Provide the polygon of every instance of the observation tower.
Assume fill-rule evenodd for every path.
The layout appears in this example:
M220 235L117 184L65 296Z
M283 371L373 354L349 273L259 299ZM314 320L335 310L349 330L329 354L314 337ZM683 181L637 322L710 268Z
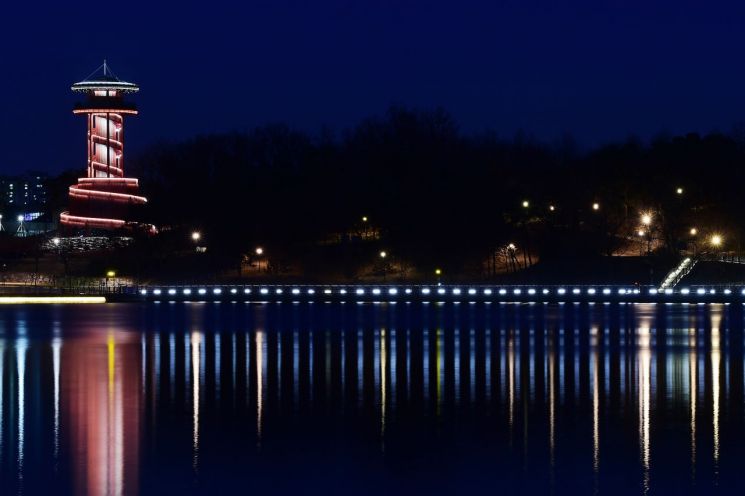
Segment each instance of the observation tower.
M73 228L108 230L150 228L154 226L144 225L132 219L136 207L146 204L147 199L139 194L138 179L125 177L123 157L124 131L124 116L138 114L135 105L125 100L125 96L140 91L136 84L119 80L105 62L84 80L72 85L71 91L85 95L85 100L75 105L73 112L87 117L87 175L69 188L69 210L60 214L61 225Z

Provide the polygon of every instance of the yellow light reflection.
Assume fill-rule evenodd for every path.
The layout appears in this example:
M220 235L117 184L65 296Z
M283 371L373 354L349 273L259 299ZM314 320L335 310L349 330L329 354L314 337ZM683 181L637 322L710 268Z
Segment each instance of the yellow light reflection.
M106 303L106 298L97 296L13 296L0 296L0 304L99 304Z

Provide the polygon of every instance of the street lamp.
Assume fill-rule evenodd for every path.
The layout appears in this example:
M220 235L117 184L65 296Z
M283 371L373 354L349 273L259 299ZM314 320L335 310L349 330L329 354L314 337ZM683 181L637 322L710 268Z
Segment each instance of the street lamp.
M54 237L52 240L53 243L55 247L58 247L60 243L60 238L58 237Z
M201 238L201 234L199 231L195 231L191 233L191 238L194 242L198 242Z
M439 286L441 284L440 279L442 272L440 268L436 268L435 270L435 274L437 277L437 285Z
M255 253L260 256L263 255L264 251L262 247L258 247L255 249Z
M640 256L643 256L644 237L647 233L642 229L638 229L637 233L640 239Z
M362 218L362 222L366 222L368 221L368 217L367 216L363 216Z
M722 245L723 241L723 239L721 235L715 234L711 236L710 242L713 247L718 247Z
M551 212L555 211L555 206L553 205L549 205L549 209Z
M592 208L594 211L598 211L600 208L600 204L596 202L592 204Z
M678 187L676 190L676 194L678 195L682 195L684 191L682 187Z
M524 200L522 203L522 207L524 208L528 208L529 206L530 205L528 200Z
M383 278L384 282L386 280L387 270L387 264L385 263L385 259L387 256L387 252L385 251L380 251L379 255L381 259L383 262L383 268L382 266L383 274Z
M694 227L695 228L691 228L689 232L691 236L696 236L698 232L696 228Z
M17 217L18 227L16 233L17 237L24 237L27 235L27 231L25 226L24 223L24 215L18 215Z
M642 213L641 221L643 225L648 226L651 224L652 220L652 214L650 213L644 213L643 215Z

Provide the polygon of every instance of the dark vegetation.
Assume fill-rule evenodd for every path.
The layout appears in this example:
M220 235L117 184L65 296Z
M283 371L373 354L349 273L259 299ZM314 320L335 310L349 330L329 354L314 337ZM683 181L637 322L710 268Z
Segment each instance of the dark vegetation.
M386 250L391 268L400 275L431 274L440 267L444 273L486 277L532 265L564 267L620 254L647 255L647 247L657 258L675 260L682 251L707 250L706 239L717 232L726 240L720 251L739 251L744 225L745 196L740 192L745 179L745 133L739 132L657 138L648 143L633 139L581 153L569 137L554 146L540 143L523 134L505 140L491 133L465 135L444 110L420 111L393 106L383 117L369 118L339 137L326 130L314 136L280 125L268 125L246 133L202 136L180 143L157 144L128 163L130 174L140 177L144 193L151 199L143 216L163 229L159 240L148 240L146 249L137 249L137 272L169 267L171 254L191 248L189 232L199 230L208 249L210 271L230 269L253 259L255 247L264 246L269 272L301 274L311 278L328 277L354 279L367 266L375 268L379 250ZM647 228L648 247L636 237L641 213L651 212L655 221ZM517 247L516 253L504 255L511 242ZM64 204L63 193L52 197ZM692 226L698 229L697 237L690 236ZM60 184L69 184L69 177L62 177Z

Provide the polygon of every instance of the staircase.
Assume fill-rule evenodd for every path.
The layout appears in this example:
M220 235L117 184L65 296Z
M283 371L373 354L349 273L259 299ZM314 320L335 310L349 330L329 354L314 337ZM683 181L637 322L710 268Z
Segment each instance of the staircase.
M694 259L687 257L668 273L659 287L659 290L670 289L674 288L693 268L697 264L697 259Z

